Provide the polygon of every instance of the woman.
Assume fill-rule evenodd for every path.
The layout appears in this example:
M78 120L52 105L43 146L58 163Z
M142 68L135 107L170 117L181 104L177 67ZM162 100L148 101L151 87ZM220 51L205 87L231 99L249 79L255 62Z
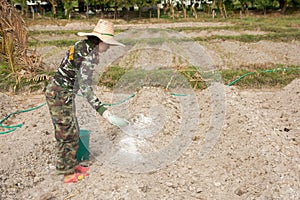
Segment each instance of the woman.
M64 183L70 183L75 182L87 176L88 167L79 166L76 159L76 155L79 144L79 129L75 114L75 95L80 90L83 95L97 112L111 123L114 124L111 119L111 115L94 93L91 86L93 73L95 64L99 63L98 57L99 53L105 52L111 45L125 46L124 45L114 40L114 31L112 23L104 20L99 20L99 21L94 29L91 33L78 32L78 36L87 36L87 39L78 42L73 46L70 47L57 70L51 83L47 86L45 94L55 131L55 137L57 141L56 150L57 148L57 161L56 168L59 174L64 174Z

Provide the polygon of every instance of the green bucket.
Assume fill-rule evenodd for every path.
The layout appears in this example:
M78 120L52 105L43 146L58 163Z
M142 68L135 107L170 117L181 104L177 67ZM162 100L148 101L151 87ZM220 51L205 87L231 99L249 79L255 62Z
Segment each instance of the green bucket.
M89 158L89 145L90 131L88 130L80 130L79 138L79 146L76 157L79 162L88 160Z

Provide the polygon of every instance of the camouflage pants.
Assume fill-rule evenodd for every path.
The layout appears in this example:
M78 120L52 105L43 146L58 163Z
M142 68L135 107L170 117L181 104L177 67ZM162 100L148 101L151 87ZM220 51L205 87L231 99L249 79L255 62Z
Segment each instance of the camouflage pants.
M77 164L76 155L78 149L79 143L79 130L75 113L75 96L73 93L66 90L52 81L47 87L45 93L46 99L49 109L54 127L55 133L55 137L57 141L56 148L57 153L57 157L56 168L59 174L68 174L74 172L74 168Z

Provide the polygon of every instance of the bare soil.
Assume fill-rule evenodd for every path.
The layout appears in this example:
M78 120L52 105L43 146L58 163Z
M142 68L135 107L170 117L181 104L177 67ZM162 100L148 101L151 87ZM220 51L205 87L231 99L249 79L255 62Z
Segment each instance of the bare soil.
M179 133L179 138L189 141L185 147L180 148L172 143L176 135L184 125L184 112L179 105L183 97L171 97L158 88L144 88L125 105L131 114L128 119L146 129L149 117L149 111L152 107L161 109L166 120L158 134L142 141L150 146L148 149L136 142L134 148L124 141L124 130L112 126L95 114L82 98L77 98L80 122L84 128L92 128L91 141L100 142L101 146L91 146L93 155L88 163L90 167L89 177L75 184L63 184L62 177L55 174L55 139L47 105L30 112L21 113L10 118L4 123L11 125L23 123L22 127L10 133L1 136L0 157L1 161L0 172L0 199L100 199L296 199L300 199L300 147L300 86L299 78L283 88L251 89L243 90L233 86L221 86L224 91L220 105L213 102L214 87L195 92L196 104L190 105L184 108L192 112L196 107L199 120L188 139ZM230 41L214 41L202 44L219 68L234 68L244 65L269 64L300 65L299 51L300 47L299 40L286 43L265 41L254 43L245 43ZM1 110L0 114L1 118L14 111L34 107L46 101L41 91L36 93L15 95L0 93ZM139 151L149 151L162 154L162 158L167 157L162 150L165 145L173 148L172 154L178 150L176 158L157 166L145 173L139 168L121 168L126 165L132 166L125 161L138 162ZM46 47L39 50L45 57L45 62L51 67L57 66L65 50L54 47ZM114 95L112 91L98 87L94 89L103 102L110 102ZM120 154L116 151L107 152L101 147L109 143L114 146L125 148L125 154ZM159 27L168 26L209 26L211 23L154 25ZM214 118L214 112L219 113L217 120L222 122L219 134L209 135L218 123ZM75 28L76 24L70 24L65 27L53 27L61 29ZM227 31L221 31L209 34L234 34ZM97 150L104 150L104 158L99 157ZM208 32L188 33L194 37ZM135 155L136 161L127 155ZM160 118L159 113L151 118ZM119 113L117 108L113 108L115 113ZM135 25L128 25L121 28L131 27ZM89 121L89 117L97 120ZM30 28L42 29L36 26ZM153 123L159 124L155 119ZM217 24L221 26L229 24ZM124 155L121 160L120 155Z

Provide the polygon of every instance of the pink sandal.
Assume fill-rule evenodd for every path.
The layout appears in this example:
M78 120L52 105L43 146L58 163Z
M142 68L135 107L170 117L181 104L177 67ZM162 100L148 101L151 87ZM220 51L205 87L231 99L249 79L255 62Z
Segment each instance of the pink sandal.
M87 177L87 174L75 173L73 177L63 181L65 182L63 183L75 183L85 178L86 175Z
M89 169L89 167L85 167L81 165L77 165L75 168L75 172L78 173L86 173Z

